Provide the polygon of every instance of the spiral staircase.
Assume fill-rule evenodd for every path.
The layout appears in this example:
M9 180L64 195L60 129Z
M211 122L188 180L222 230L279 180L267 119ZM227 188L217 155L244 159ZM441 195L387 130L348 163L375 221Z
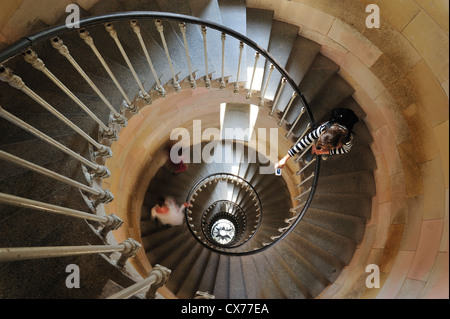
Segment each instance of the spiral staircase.
M34 45L19 50L14 46L3 51L0 73L1 139L2 162L0 193L55 205L104 217L111 213L109 205L123 194L102 191L102 181L121 172L105 168L117 156L108 152L133 128L126 125L144 109L164 108L164 100L186 91L207 90L205 95L228 91L244 102L259 105L259 116L279 129L279 138L291 146L315 124L326 120L332 108L341 106L353 109L360 119L355 128L355 143L351 152L344 156L333 156L324 161L318 157L306 166L299 155L280 177L270 174L258 174L259 162L249 164L244 154L241 161L228 164L190 163L187 172L174 176L168 161L152 163L155 174L148 185L141 212L137 213L140 233L134 239L142 244L141 249L151 265L160 264L172 270L165 287L177 298L193 298L197 291L207 292L220 299L235 298L315 298L336 279L351 259L364 234L366 222L370 217L375 187L373 171L377 166L370 146L373 140L364 122L365 114L352 95L355 90L338 74L339 66L319 53L320 45L298 35L298 27L274 19L272 11L245 7L245 1L146 1L102 1L83 14L87 21L80 30L60 28L52 33L30 38ZM104 298L109 293L131 285L146 275L127 264L125 268L118 266L116 253L105 252L55 258L8 261L0 264L1 298ZM81 218L73 218L36 209L35 204L23 205L2 200L0 208L0 248L113 245L117 243L113 230L101 236L102 223ZM150 210L156 203L157 195L173 195L179 204L190 199L194 206L186 211L186 225L168 227L150 218ZM213 224L219 217L236 226L245 242L236 245L220 243L211 238ZM67 264L77 264L82 270L82 289L66 289ZM41 133L33 134L23 128L25 122L92 163L86 163L43 139ZM78 190L64 180L32 169L29 162L86 186ZM44 108L43 104L53 108L86 134L82 135ZM48 74L43 75L37 59L42 60L47 70L65 86L64 94ZM70 56L98 88L97 92L73 67ZM116 15L109 21L88 18L111 13L129 11L129 16ZM140 10L180 14L156 17L148 16ZM104 69L88 39L92 40L109 69ZM73 96L98 117L97 122L73 100ZM136 26L149 52L147 57L136 35ZM115 31L128 60L124 57L113 35ZM223 30L215 30L211 21L223 26ZM168 140L155 142L162 150ZM210 225L202 230L194 230L203 223ZM251 40L243 46L241 35ZM208 25L207 32L202 34L201 25ZM155 69L149 68L149 56ZM196 236L203 231L211 235ZM185 25L177 25L184 18Z

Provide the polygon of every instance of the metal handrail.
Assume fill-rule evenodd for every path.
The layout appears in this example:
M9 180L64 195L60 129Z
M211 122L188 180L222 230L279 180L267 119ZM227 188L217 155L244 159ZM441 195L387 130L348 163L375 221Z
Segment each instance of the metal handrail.
M21 39L8 46L0 52L0 64L11 58L21 53L29 47L48 40L56 36L60 36L73 30L72 28L76 27L83 28L103 23L123 20L140 19L157 19L188 23L210 28L231 36L237 39L258 52L276 68L280 73L285 81L289 83L291 87L297 94L301 100L305 108L312 127L316 124L312 113L305 97L293 79L280 63L267 51L251 39L232 29L214 22L187 15L163 12L145 11L127 11L85 18L76 23L65 24L47 29ZM283 239L294 229L306 212L314 196L318 181L321 161L320 156L316 156L316 165L310 193L301 212L297 215L297 219L290 226L288 230L283 233L273 242L260 249L261 250L266 249ZM256 253L256 250L251 252L239 253L239 255Z

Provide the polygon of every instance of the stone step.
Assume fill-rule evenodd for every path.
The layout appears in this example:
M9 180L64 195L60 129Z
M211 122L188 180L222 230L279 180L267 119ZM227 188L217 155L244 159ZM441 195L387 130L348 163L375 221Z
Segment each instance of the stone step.
M272 27L270 35L270 40L268 50L279 64L284 67L287 63L293 46L297 37L298 31L298 27L284 22L279 21L274 19L272 22ZM273 100L275 96L281 80L281 76L279 72L274 71L271 76L268 84L265 98L268 99ZM269 74L270 64L267 60L266 62L263 80L264 85L266 85Z

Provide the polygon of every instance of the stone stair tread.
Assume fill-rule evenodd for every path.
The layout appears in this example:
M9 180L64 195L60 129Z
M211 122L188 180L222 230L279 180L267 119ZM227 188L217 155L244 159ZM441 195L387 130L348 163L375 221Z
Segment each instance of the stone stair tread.
M294 249L296 252L300 252L301 258L297 261L302 264L320 280L316 284L327 286L327 279L330 283L335 281L340 272L344 266L344 263L337 257L311 242L296 232L292 232L285 243L289 245L289 250ZM319 273L314 273L314 270Z
M206 268L208 264L208 261L211 257L212 252L206 248L202 248L200 255L196 258L195 262L190 269L188 269L182 284L177 293L177 297L182 298L180 299L192 298L192 292L195 292L199 290L198 288L203 277Z
M311 224L328 230L348 238L358 243L362 241L365 229L365 220L362 218L343 214L339 214L316 209L310 208L304 216L302 220L304 220Z
M329 120L332 109L339 106L341 102L353 94L354 90L341 76L334 72L321 90L322 94L318 94L316 98L308 104L314 115L314 118L317 123L322 123ZM307 126L307 118L305 115L298 123L294 131L294 135L300 135ZM292 108L292 113L287 115L286 119L289 124L292 124L295 120L301 109L297 107L298 108Z
M289 59L290 52L294 44L297 37L299 27L274 19L272 25L268 50L278 63L284 67ZM281 76L278 72L274 72L270 78L266 93L266 98L273 100L281 80ZM266 83L268 78L270 64L266 61L263 83Z
M216 253L213 252L208 259L200 282L198 288L199 291L206 292L213 294L214 290L214 286L217 279L216 275L218 266L220 261L220 254Z
M217 299L228 299L229 297L230 285L229 281L230 267L230 256L224 255L219 255L219 261L215 277L214 289L212 293Z
M322 180L318 184L316 190L317 193L321 193L328 192L326 193L345 194L368 194L374 196L376 191L375 182L373 176L373 172L369 170L362 171L352 172L341 174L337 174L329 176L324 176L320 178Z
M185 280L187 280L187 275L193 268L197 263L198 258L204 249L200 244L196 243L194 239L191 239L189 245L191 248L189 254L188 254L178 262L171 267L172 271L169 278L168 285L169 289L179 297L180 297L180 290ZM185 297L192 298L193 295Z
M361 217L368 219L370 218L371 207L372 203L372 196L367 194L338 194L320 193L316 193L310 207L332 211L338 213L347 214L352 216Z
M189 54L193 72L197 71L196 75L197 79L205 76L206 66L205 68L204 49L203 40L200 28L198 25L186 24L186 37L188 44ZM158 3L163 11L172 12L185 15L194 15L194 12L191 8L192 2L184 0L177 0L163 1L159 0ZM176 22L171 22L173 28L180 39L184 38ZM208 73L214 72L215 70L214 66L208 56ZM186 56L183 60L187 60Z
M218 3L220 11L222 25L233 29L237 32L243 35L246 35L246 0L218 0ZM230 81L235 82L237 81L238 66L239 58L239 41L227 35L225 42L225 48L236 48L235 50L229 51L225 55L224 76L231 75ZM246 62L246 48L244 45L241 58L242 60L239 72L239 82L245 82L247 77L246 70L247 63Z
M264 49L267 50L269 45L269 37L271 30L274 13L272 10L268 10L252 8L247 8L246 19L246 36L251 39ZM264 68L266 59L260 54L256 67L254 83L251 83L251 74L253 73L255 58L255 50L247 47L247 81L245 88L250 89L250 84L252 84L251 89L257 91L262 91Z
M249 299L253 299L266 298L264 293L265 291L260 287L258 282L260 278L253 260L252 256L240 256L241 263L244 270L242 276L246 294Z
M283 288L280 284L276 279L276 274L272 270L267 264L267 260L263 254L255 254L251 256L253 260L257 273L259 276L258 282L260 291L264 291L264 294L267 299L286 299L286 296L283 290Z
M288 61L285 68L297 85L301 83L307 72L312 63L319 52L321 46L316 43L303 37L297 36L289 57ZM283 90L279 98L277 106L277 110L284 112L292 96L293 91L287 90ZM295 110L291 106L290 110ZM301 59L297 58L302 55ZM292 123L294 120L287 122ZM296 114L299 112L293 112Z
M230 293L229 292L230 299L246 299L247 297L245 292L245 288L243 274L243 268L240 257L236 257L232 256L230 259L230 273L229 277Z
M303 299L312 298L308 290L303 283L304 277L304 273L296 271L299 269L292 269L289 264L289 261L282 257L279 252L275 247L265 251L264 254L267 262L271 268L273 272L277 274L277 280L282 287L286 294L289 298L298 299Z
M295 233L299 234L316 245L320 247L326 251L339 258L343 263L348 264L353 256L353 252L356 247L356 243L350 239L319 227L313 225L303 220L302 220L295 229Z

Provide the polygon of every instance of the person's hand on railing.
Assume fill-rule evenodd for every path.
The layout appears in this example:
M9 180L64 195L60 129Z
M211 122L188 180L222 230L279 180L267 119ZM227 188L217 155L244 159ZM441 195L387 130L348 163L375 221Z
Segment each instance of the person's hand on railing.
M311 153L314 154L318 155L322 155L326 154L326 155L330 154L330 151L327 149L323 147L319 148L321 147L317 147L315 146L317 145L313 144L311 149Z

